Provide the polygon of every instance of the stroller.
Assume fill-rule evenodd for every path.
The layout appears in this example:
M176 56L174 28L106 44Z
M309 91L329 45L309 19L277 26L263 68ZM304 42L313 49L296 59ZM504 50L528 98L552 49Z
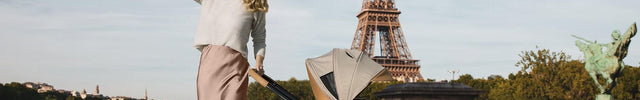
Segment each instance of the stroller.
M320 100L352 100L364 89L368 86L371 81L386 81L393 80L387 71L383 67L372 60L366 55L359 51L346 49L339 49L335 48L330 52L315 58L308 58L305 62L310 82L315 99ZM250 70L248 74L258 82L258 83L267 88L285 100L298 100L297 98L279 85L267 75L259 75L254 70Z

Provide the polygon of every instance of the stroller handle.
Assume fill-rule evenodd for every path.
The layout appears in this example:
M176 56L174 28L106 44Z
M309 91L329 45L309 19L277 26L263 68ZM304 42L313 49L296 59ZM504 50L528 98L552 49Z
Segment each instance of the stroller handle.
M283 88L275 82L275 81L265 74L261 75L257 73L254 69L249 69L249 75L254 79L261 85L264 87L265 87L272 91L283 99L286 100L298 100L298 99L285 89Z

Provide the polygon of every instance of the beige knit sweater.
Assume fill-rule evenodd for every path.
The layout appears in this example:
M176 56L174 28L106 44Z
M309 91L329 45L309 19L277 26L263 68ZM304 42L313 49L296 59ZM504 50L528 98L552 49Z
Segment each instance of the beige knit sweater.
M255 11L257 12L250 12L246 11L241 0L194 0L201 4L201 15L199 19L198 27L195 36L194 47L201 51L204 46L209 45L217 45L229 47L241 53L247 59L247 44L250 36L253 38L254 55L265 55L265 46L266 48L265 39L266 35L265 26L265 12Z

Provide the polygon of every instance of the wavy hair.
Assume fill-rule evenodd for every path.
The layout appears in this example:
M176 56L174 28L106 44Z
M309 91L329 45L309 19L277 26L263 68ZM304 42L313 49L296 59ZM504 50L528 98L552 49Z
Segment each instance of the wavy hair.
M263 12L267 12L268 10L268 6L269 8L267 1L268 0L243 0L243 3L247 11L252 12L260 11Z

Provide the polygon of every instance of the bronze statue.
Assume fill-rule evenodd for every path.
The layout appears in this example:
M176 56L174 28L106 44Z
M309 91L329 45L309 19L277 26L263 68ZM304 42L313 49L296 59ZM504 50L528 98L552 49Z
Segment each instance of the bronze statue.
M579 46L580 51L584 53L585 61L585 68L596 84L600 91L600 95L596 96L596 99L611 99L610 93L616 83L615 80L621 73L625 65L623 61L627 54L628 47L630 43L631 39L636 33L636 25L637 24L633 23L624 35L620 35L617 30L612 33L612 37L613 41L610 43L604 43L600 44L595 41L590 41L586 39L573 35L572 36L576 38L581 39L576 41L576 46ZM597 75L601 75L602 78L606 79L606 83L602 84L598 82L598 78ZM607 49L604 52L602 51L603 47ZM589 43L585 44L584 42ZM579 40L585 41L583 42Z

